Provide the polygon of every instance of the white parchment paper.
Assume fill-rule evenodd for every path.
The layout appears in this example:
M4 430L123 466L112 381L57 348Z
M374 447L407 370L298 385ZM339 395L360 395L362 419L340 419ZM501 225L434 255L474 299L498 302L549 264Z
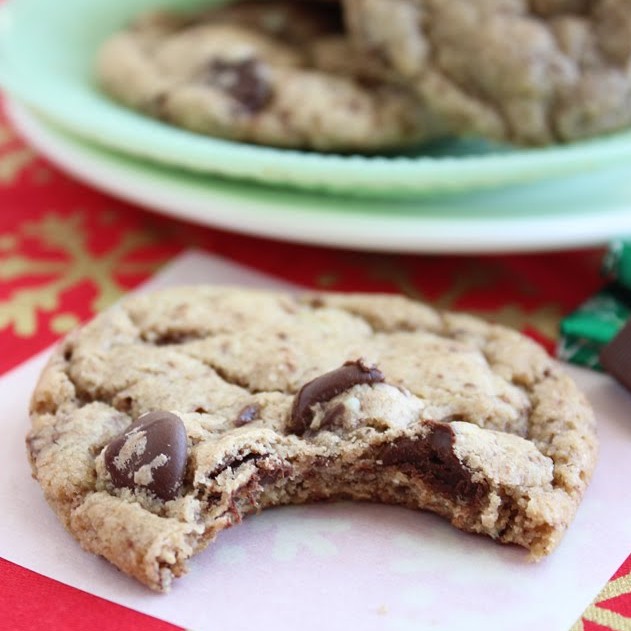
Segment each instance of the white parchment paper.
M27 413L28 399L48 353L43 353L0 379L0 421L2 425L0 493L0 557L115 602L197 631L223 629L280 630L295 626L303 631L330 629L393 630L528 630L566 631L631 551L631 396L606 376L568 367L597 410L601 443L600 458L596 473L575 520L557 551L537 565L528 563L522 550L498 545L488 539L459 532L435 516L387 506L348 503L274 509L245 520L241 525L221 534L215 544L191 561L189 575L177 581L169 595L156 595L103 560L85 552L64 529L48 507L36 482L31 479L23 441L29 425ZM182 283L210 282L282 287L282 283L204 254L189 253L180 257L147 285L153 288Z

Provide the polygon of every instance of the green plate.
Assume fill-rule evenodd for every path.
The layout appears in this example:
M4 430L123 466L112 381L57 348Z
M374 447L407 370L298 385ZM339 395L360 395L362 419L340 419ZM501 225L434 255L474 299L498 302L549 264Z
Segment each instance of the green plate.
M249 234L300 242L357 249L400 252L475 253L538 251L604 244L613 237L631 233L631 167L622 166L560 181L551 180L532 185L451 195L428 195L420 199L355 198L233 180L172 168L131 157L88 142L45 122L27 108L9 99L6 111L18 132L38 150L60 167L86 183L126 200L181 219Z
M66 0L62 2L48 2L40 0L13 0L0 8L0 84L10 93L37 110L43 116L78 135L112 149L157 162L212 174L355 195L412 196L498 187L585 172L631 159L631 131L586 142L544 149L516 150L475 142L448 141L423 147L406 155L372 157L319 154L270 148L209 138L172 127L137 114L112 102L97 90L93 75L93 60L101 42L138 12L157 6L171 6L183 10L209 4L209 0L127 0L123 2L108 0Z

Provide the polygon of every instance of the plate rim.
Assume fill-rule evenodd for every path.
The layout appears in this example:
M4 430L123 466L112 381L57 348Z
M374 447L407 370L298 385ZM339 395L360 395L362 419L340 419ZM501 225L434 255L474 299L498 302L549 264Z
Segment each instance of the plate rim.
M464 254L535 252L602 245L620 232L631 231L631 214L626 207L607 210L595 209L593 213L579 218L566 216L509 216L498 218L427 217L419 215L327 213L324 222L322 213L300 207L278 210L273 202L246 200L212 189L212 179L208 178L208 189L194 190L185 181L165 182L156 167L118 154L110 154L52 127L25 106L8 98L5 105L8 117L20 135L58 167L83 182L133 204L179 219L248 235L314 245L372 251L409 253ZM132 170L116 161L121 157L132 166Z
M9 93L27 103L56 124L75 134L114 150L169 166L233 177L246 177L255 181L288 185L309 190L322 189L363 196L407 197L422 194L445 194L488 189L575 174L606 166L623 158L631 158L631 130L573 144L505 153L494 153L482 155L433 157L427 156L386 158L355 155L319 154L260 146L204 136L166 125L110 101L82 81L73 79L70 84L80 88L78 94L86 95L111 115L96 125L98 114L88 107L71 111L63 106L64 99L54 98L54 91L45 99L38 81L27 81L11 66L20 53L15 49L20 26L19 7L29 6L29 0L12 0L0 7L0 21L4 18L4 34L0 28L0 48L5 45L4 61L0 53L0 79ZM135 128L135 133L128 137L129 127ZM200 155L204 156L204 163L199 162Z

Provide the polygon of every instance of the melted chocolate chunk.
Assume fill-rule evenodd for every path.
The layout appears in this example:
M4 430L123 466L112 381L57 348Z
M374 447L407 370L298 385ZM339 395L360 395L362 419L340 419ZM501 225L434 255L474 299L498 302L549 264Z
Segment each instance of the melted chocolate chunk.
M308 428L313 418L314 412L312 408L315 404L327 401L356 385L363 384L371 384L384 382L385 378L382 372L374 366L369 366L361 360L347 362L341 367L318 377L304 385L295 397L287 430L291 433L302 435Z
M241 427L259 418L261 409L258 404L250 404L252 405L245 406L239 413L237 417L234 422L235 427Z
M105 466L115 487L135 489L142 488L146 489L162 500L170 500L176 497L183 481L187 459L187 436L183 421L177 416L167 411L154 411L141 416L123 432L113 439L105 449L104 456Z
M216 468L208 473L209 478L215 478L229 468L234 470L247 463L252 463L256 464L265 457L265 454L255 453L245 454L247 455L229 457Z
M239 104L244 111L250 114L254 114L262 110L269 102L272 96L272 90L270 85L264 77L263 66L260 61L251 58L240 61L230 61L219 59L213 60L207 69L204 79L227 94Z
M342 403L339 403L331 409L326 412L321 421L320 428L338 424L338 421L343 419L346 409Z
M483 484L472 481L470 472L458 459L453 450L455 435L448 423L433 422L428 436L424 439L400 438L380 448L375 457L385 466L396 466L403 470L411 469L438 493L469 502L481 502L487 490Z
M600 362L603 368L621 384L630 391L631 389L631 321L629 321L619 332L610 343L603 348L600 354Z

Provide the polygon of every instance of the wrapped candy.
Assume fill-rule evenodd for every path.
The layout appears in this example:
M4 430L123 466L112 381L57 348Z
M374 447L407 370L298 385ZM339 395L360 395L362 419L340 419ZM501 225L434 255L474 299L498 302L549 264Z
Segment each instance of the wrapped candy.
M585 302L561 321L561 337L557 350L557 354L560 359L599 370L603 369L598 357L605 346L615 338L631 316L631 290L616 282L609 284ZM631 250L628 261L631 266ZM629 278L631 282L631 269Z
M609 280L629 289L631 289L631 241L617 240L610 244L609 248L603 263L603 273Z

